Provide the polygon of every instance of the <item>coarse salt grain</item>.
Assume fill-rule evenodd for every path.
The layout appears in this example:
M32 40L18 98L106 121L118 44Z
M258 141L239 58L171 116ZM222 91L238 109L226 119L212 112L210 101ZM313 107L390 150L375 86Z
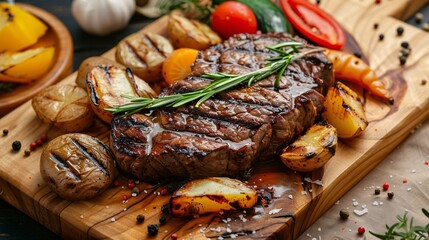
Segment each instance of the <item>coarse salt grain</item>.
M416 173L416 170L414 169L410 172L415 173Z
M293 200L293 196L292 195L288 195L288 198L292 200Z
M233 239L234 239L239 235L235 234L232 234L229 236Z
M375 201L371 204L374 206L379 206L379 202Z
M232 231L230 228L226 228L226 232L229 233L233 232Z
M80 218L83 219L85 217L82 215L80 215Z
M407 188L407 190L408 192L412 190L411 186L410 188Z
M216 239L221 240L225 239L221 236L220 236Z
M147 190L142 191L147 194Z
M111 219L111 222L115 222L116 220L113 216Z
M320 227L316 230L320 232L321 232L321 229Z
M365 208L361 210L353 210L353 211L356 215L361 216L367 213L368 213L368 209L366 208Z
M367 205L362 205L362 208L367 208Z
M271 215L279 213L282 209L283 208L278 208L280 209L273 209L269 211L269 215Z
M307 192L305 191L301 191L302 196L303 195L307 195Z
M352 201L352 205L356 207L357 206L360 204L356 201Z

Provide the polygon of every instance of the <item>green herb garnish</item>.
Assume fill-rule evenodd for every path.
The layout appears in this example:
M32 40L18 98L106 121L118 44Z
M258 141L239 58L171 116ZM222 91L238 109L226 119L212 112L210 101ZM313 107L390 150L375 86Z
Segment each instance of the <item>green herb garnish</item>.
M205 22L205 23L209 23L212 14L214 10L211 1L205 0L179 0L173 1L167 0L167 1L163 0L159 2L159 6L164 15L174 10L180 10L189 18L194 19Z
M160 107L179 107L193 101L197 101L195 105L198 106L211 97L216 94L242 84L246 84L249 86L256 82L264 79L276 73L276 78L273 89L278 90L281 77L289 64L294 60L311 53L322 51L322 50L318 48L310 50L306 52L299 52L299 48L301 48L303 44L299 42L284 42L267 48L272 51L278 53L278 56L267 59L267 63L266 67L241 75L237 75L222 73L221 72L204 74L200 77L215 80L207 86L187 93L170 95L154 98L150 98L130 96L123 96L131 100L131 102L123 105L112 108L106 108L106 110L115 114L123 114L128 115L139 111L143 109L152 109Z
M380 234L374 233L370 231L370 234L380 239L387 240L392 240L399 239L403 240L428 239L429 235L429 223L425 226L414 226L412 216L408 224L407 212L402 216L398 215L397 218L398 222L397 222L391 226L386 225L387 230L384 234ZM429 212L423 208L422 211L427 218L429 218Z

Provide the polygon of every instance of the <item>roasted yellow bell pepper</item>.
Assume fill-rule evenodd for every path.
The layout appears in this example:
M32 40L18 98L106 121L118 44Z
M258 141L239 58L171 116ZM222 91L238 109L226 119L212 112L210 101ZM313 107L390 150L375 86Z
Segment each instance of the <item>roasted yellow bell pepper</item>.
M19 7L15 5L10 5L6 3L0 3L0 53L6 51L18 51L23 49L37 42L38 39L45 34L48 28L45 23L40 20L31 14L25 11Z

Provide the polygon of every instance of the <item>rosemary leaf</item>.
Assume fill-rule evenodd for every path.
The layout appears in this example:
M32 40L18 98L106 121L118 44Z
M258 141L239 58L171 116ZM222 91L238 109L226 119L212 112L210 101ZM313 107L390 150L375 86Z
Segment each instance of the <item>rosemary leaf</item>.
M286 69L293 60L304 57L308 54L323 50L319 49L313 49L306 52L299 52L299 49L303 44L299 42L286 42L267 47L271 51L276 53L279 55L272 58L267 59L267 63L265 67L242 75L237 75L218 72L214 73L208 73L201 75L201 77L213 80L209 85L191 92L157 97L158 98L150 98L127 96L123 96L131 100L130 103L106 109L114 114L122 114L126 115L137 112L144 109L152 109L162 107L179 107L191 102L196 102L197 107L213 96L219 93L244 84L250 85L256 82L264 79L272 75L276 74L276 80L274 84L274 89L278 90L281 77L282 77Z

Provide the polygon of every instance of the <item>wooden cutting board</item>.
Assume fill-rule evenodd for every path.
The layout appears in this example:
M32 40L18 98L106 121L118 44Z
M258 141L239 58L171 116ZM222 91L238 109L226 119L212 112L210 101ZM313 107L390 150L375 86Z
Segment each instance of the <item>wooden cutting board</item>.
M141 191L139 195L124 203L121 196L131 194L131 190L126 188L127 178L119 177L119 186L112 186L100 196L90 201L69 202L61 199L51 192L41 178L39 171L40 148L27 157L24 156L24 149L44 132L51 139L63 133L38 120L29 101L0 120L0 130L8 128L9 134L0 138L0 196L6 201L58 234L68 239L104 238L125 239L168 239L175 232L180 239L228 238L263 239L291 239L297 237L346 192L372 169L394 148L398 145L417 124L425 120L429 115L429 84L424 84L429 78L429 34L388 16L406 17L428 1L383 0L381 4L375 4L373 0L351 0L349 1L322 1L321 6L338 19L360 44L372 67L390 87L396 98L395 105L385 104L358 89L365 100L365 107L370 124L364 134L354 139L340 141L336 154L323 169L305 174L299 174L289 170L278 161L273 161L263 166L256 167L248 183L259 188L272 188L274 192L274 201L267 207L256 207L252 210L230 213L205 215L198 218L167 218L167 225L161 226L157 237L148 237L146 225L158 223L161 215L161 208L169 199L169 195L158 195L159 188L143 183L137 184ZM98 121L87 133L107 142L109 126ZM412 49L412 53L404 67L399 65L398 55L401 41L408 41ZM147 27L144 31L164 34L166 29L165 16ZM25 147L18 153L11 151L11 143L19 139ZM402 37L395 36L397 26L403 26L405 31ZM137 214L144 214L146 219L143 224L136 224ZM60 83L73 83L77 74L72 74ZM377 37L382 32L386 38L380 42ZM113 50L104 55L113 59ZM377 30L372 29L374 22L380 24Z

